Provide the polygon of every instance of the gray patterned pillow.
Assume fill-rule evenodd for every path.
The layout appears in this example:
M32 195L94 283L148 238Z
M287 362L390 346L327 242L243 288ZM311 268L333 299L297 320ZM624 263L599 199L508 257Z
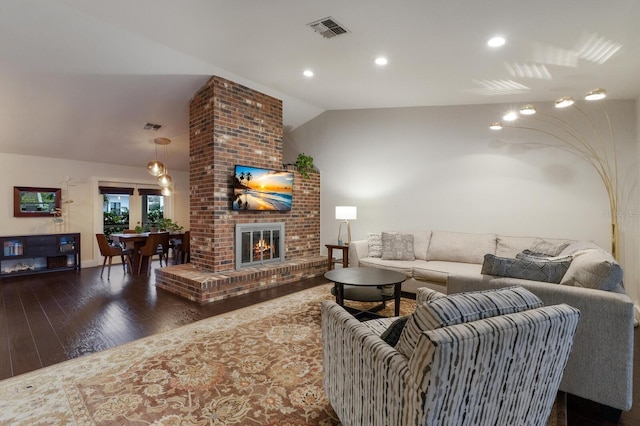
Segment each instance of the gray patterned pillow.
M370 233L367 235L368 247L368 257L377 258L382 258L382 241L380 233Z
M413 235L407 234L402 234L395 232L382 232L382 260L415 260L413 241Z
M529 249L531 252L544 255L551 256L558 256L570 243L569 241L555 242L542 239L537 239Z
M498 257L491 254L485 254L481 274L514 278L551 283L560 283L571 263L571 259L555 260L544 260L535 258L519 259Z
M521 252L516 254L515 258L524 260L545 261L570 261L573 257L570 255L565 255L551 256L541 253L535 253L527 249L526 249Z
M519 312L543 306L542 301L532 293L522 287L515 286L504 288L473 292L454 294L418 305L405 326L395 348L406 357L410 358L422 332L448 326L506 314Z

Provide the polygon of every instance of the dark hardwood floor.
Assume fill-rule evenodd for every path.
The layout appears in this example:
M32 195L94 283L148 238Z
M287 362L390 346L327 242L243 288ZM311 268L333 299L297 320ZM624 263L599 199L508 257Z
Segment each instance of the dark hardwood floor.
M201 306L154 287L155 277L124 275L119 264L112 268L111 279L100 278L100 268L85 268L78 272L61 272L31 276L4 278L0 282L0 380L125 343L140 338L179 327L196 321L325 283L323 278L310 279ZM568 395L568 422L570 426L608 425L613 423L601 419L603 408L598 404ZM640 349L640 330L636 328L634 362L634 403L631 411L622 413L618 425L640 425Z

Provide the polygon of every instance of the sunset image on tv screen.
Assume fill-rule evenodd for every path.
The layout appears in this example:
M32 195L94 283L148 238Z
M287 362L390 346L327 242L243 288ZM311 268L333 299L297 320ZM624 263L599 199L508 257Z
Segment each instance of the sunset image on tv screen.
M236 165L235 169L234 178L234 189L233 210L262 210L285 211L291 210L292 201L293 179L293 173L291 172L264 169L260 168Z

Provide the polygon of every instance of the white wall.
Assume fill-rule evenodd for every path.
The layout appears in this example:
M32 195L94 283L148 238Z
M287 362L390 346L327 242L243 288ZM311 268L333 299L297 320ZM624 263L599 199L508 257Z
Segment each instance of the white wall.
M604 248L610 249L610 220L606 191L596 172L584 161L561 149L529 145L524 147L521 142L545 140L539 135L504 129L497 133L488 128L489 122L498 121L512 105L483 105L328 111L285 136L285 161L293 161L299 152L310 154L321 173L321 245L336 242L338 223L334 217L335 205L354 205L358 207L358 219L351 222L353 239L364 239L367 233L388 230L432 229L467 232L593 240ZM606 101L615 131L615 138L621 152L620 175L624 192L625 226L631 230L638 223L637 197L632 196L637 187L638 136L636 130L637 114L635 101ZM631 259L626 278L627 287L637 300L638 276L635 260L639 255L637 238L623 230L624 244L621 262L625 268L625 259ZM599 117L595 125L603 125Z
M31 156L25 156L0 153L0 200L3 200L0 210L0 235L25 235L60 232L81 232L81 258L83 267L94 266L101 262L94 233L102 232L102 197L98 192L98 185L100 181L123 182L151 186L156 184L154 178L147 173L145 164L138 168L99 163L83 162ZM73 203L69 204L69 217L67 229L56 227L51 218L13 218L13 186L50 187L63 189L63 200L72 199ZM175 183L174 194L168 201L166 208L167 216L189 229L189 173L172 170L171 174ZM69 176L72 184L67 195L64 181Z

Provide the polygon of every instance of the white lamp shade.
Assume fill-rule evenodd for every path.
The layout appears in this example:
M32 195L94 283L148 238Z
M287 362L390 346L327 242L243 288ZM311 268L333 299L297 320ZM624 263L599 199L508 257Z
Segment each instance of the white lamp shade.
M357 207L353 206L335 206L335 218L338 220L353 220L357 219Z

